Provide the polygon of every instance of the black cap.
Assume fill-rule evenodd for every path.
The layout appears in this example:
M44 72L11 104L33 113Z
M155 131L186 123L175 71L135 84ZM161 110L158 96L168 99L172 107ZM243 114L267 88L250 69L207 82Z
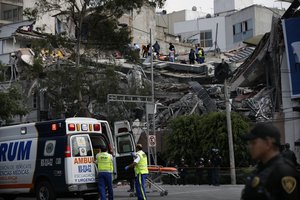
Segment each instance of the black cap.
M100 147L100 148L102 152L106 152L107 150L107 149L106 145L101 144Z
M257 123L251 130L248 134L245 134L241 137L246 140L253 140L259 138L265 139L266 137L270 137L275 139L275 143L276 145L280 145L280 133L278 129L273 125L270 123Z

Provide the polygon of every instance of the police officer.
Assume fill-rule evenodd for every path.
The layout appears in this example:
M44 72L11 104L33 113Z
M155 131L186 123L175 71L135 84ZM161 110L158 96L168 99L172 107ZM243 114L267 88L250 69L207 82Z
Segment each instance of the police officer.
M248 133L243 136L248 142L249 150L252 158L259 162L252 174L247 178L246 185L242 193L241 199L244 200L300 200L299 191L299 176L293 164L288 161L281 156L279 151L280 145L280 134L278 129L269 123L259 123Z
M283 157L289 160L296 166L298 165L297 160L297 159L294 152L291 150L290 149L290 144L288 143L285 144L285 149L283 150L282 155Z
M180 181L179 184L186 185L186 178L188 166L185 162L184 158L182 158L180 163L178 165L178 169L180 177Z
M107 147L103 145L104 146L100 146L101 151L96 156L98 168L98 190L100 194L100 200L106 200L106 188L108 189L109 199L109 200L113 200L113 192L112 183L113 163L113 158L111 154L107 153Z
M213 150L212 148L212 155L211 162L212 166L211 177L212 178L211 183L215 186L219 186L220 184L220 175L219 177L220 171L220 167L222 162L222 158L219 154L219 149L214 148Z
M136 175L136 179L135 186L138 199L139 200L147 200L146 192L145 187L145 182L147 178L149 172L148 171L148 165L147 156L142 150L142 146L141 144L137 144L136 148L137 150L133 163L125 167L126 172L129 168L134 167L134 170Z
M196 184L197 184L201 185L203 182L202 178L203 179L204 163L204 158L201 157L198 161L195 162L196 174Z

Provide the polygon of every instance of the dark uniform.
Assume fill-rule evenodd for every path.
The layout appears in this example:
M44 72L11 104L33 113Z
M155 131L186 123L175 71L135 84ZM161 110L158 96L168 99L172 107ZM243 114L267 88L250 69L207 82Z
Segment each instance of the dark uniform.
M247 178L245 187L240 198L243 200L300 200L300 176L293 163L283 157L282 156L279 151L280 143L280 133L278 129L270 123L259 123L248 133L243 136L248 142L248 147L253 159L260 160L256 168L251 175Z
M179 175L180 177L179 184L186 185L186 178L188 165L186 164L185 163L184 159L181 159L181 161L178 166Z
M281 155L277 155L265 164L259 163L256 169L247 179L246 185L243 191L241 200L300 200L299 179L299 172L294 168L293 164L285 160Z
M219 154L219 150L217 149L212 149L212 151L213 155L211 160L212 164L212 170L211 179L212 177L211 183L215 186L221 185L220 184L220 168L222 160L221 156Z
M196 184L200 184L199 185L203 183L203 179L204 163L204 158L200 158L195 164L196 170Z
M285 146L285 150L283 150L282 155L283 157L289 160L296 166L298 165L297 160L297 159L294 152L290 150L290 146L289 143L286 143Z

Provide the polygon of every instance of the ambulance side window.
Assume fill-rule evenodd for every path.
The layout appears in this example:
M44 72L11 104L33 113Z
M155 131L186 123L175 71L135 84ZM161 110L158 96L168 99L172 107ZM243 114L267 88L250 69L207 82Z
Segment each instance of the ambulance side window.
M92 150L90 145L90 141L88 136L75 136L71 137L72 152L72 156L75 157L81 157L88 156L92 156Z
M133 152L134 149L133 148L130 135L125 135L121 136L118 136L117 139L118 149L118 153L126 153Z

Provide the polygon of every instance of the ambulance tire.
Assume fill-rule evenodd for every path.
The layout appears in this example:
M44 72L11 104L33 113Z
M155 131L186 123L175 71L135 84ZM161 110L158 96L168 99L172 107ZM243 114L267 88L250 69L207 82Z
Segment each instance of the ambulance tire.
M15 197L17 196L8 194L6 195L1 195L0 198L2 198L4 200L13 200L17 198Z
M37 200L56 200L56 198L55 193L51 184L47 181L41 181L37 184L36 193Z

